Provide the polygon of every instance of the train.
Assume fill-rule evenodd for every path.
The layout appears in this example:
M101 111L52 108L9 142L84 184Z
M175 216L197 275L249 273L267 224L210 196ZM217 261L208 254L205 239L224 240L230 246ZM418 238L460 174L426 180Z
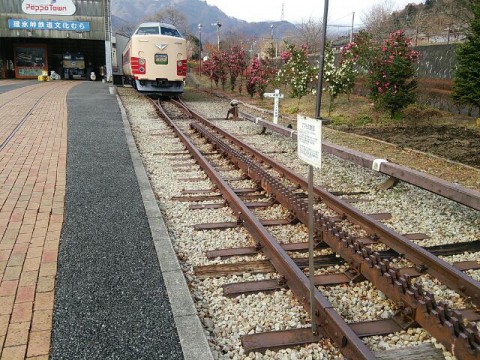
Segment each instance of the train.
M184 93L184 83L187 73L187 45L186 40L174 25L156 22L141 23L131 37L126 46L122 54L122 67L125 83L130 84L140 93L153 94L164 96L176 96Z

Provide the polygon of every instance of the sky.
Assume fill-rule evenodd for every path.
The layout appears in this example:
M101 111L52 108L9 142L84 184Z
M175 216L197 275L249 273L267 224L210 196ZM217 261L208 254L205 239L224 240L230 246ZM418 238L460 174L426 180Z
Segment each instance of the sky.
M249 22L268 21L278 21L281 19L282 3L284 4L284 16L285 20L295 23L299 23L310 18L321 20L323 19L323 11L324 1L320 0L206 0L207 4L216 6L229 16L232 16ZM351 25L352 21L352 13L355 12L354 19L354 25L360 25L362 17L376 4L384 4L386 0L334 0L329 2L328 17L328 22L332 24L345 25ZM394 10L402 9L409 3L422 3L425 1L417 0L387 0L394 4Z

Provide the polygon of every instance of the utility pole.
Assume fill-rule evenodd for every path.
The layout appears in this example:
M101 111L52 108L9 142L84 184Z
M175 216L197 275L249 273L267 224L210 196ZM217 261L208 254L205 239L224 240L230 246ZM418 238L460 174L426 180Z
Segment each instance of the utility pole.
M322 87L324 60L324 54L326 42L327 23L328 19L328 10L329 2L328 0L324 0L324 7L323 28L322 39L320 52L319 67L316 98L316 102L315 119L321 119L320 115L321 107Z
M105 35L105 81L112 81L112 37L111 14L111 7L110 0L105 0L104 3ZM86 73L87 77L90 75Z
M200 77L202 73L202 29L203 25L202 24L198 24L199 36L199 73Z
M352 15L352 23L350 37L350 42L353 42L354 25L355 12L353 12Z

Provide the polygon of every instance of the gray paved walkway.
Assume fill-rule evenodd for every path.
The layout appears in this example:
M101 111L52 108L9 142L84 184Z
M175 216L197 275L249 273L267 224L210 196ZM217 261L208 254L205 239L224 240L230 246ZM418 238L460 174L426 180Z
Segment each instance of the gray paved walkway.
M51 359L159 359L179 359L183 357L170 306L132 163L116 97L108 94L108 87L101 83L90 83L80 84L70 91L68 97L68 143L65 218L59 247L51 354Z

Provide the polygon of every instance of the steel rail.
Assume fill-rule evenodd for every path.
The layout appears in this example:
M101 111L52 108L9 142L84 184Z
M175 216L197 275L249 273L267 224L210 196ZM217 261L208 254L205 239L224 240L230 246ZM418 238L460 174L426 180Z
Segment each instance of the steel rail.
M281 247L280 245L234 192L227 182L222 179L219 174L189 139L185 136L181 130L169 117L159 103L156 107L175 132L207 175L216 185L229 205L249 232L262 246L264 252L280 275L284 277L288 285L304 308L309 312L310 308L309 300L310 295L308 278ZM322 325L319 329L323 336L330 338L336 343L344 356L354 359L375 359L374 355L337 312L326 298L315 288L314 299L318 317Z
M387 161L381 161L379 164L379 172L383 173L409 183L456 202L480 211L480 192L451 183L436 177L404 166ZM322 151L362 166L371 169L376 160L382 160L370 155L331 143L327 141L323 141L322 146ZM243 118L260 126L271 130L284 136L297 140L297 131L253 116L243 112L240 112Z
M325 189L314 185L314 192L329 208L344 216L350 221L357 224L394 250L416 265L423 272L429 273L451 289L455 290L473 302L476 306L480 306L480 283L426 250L412 242L404 236L389 228L380 222L363 213L348 203L333 195ZM270 158L239 139L223 130L187 107L184 102L173 102L179 104L195 118L204 124L215 129L219 133L230 140L240 148L253 155L262 162L270 166L291 181L301 186L305 190L309 187L306 179L292 171L284 165Z
M408 275L401 275L399 270L390 266L388 260L381 259L380 255L371 251L370 249L335 225L327 216L316 210L314 215L317 234L322 234L321 238L337 253L351 265L351 267L404 309L402 313L406 319L407 327L413 324L418 323L455 355L460 359L476 359L480 354L480 336L474 324L465 327L461 312L449 310L446 304L435 302L434 296L423 291L422 286L413 286ZM305 199L300 197L252 161L249 157L234 149L202 125L193 123L190 126L226 155L229 159L245 172L280 203L294 213L297 218L305 225L308 221L308 205Z

